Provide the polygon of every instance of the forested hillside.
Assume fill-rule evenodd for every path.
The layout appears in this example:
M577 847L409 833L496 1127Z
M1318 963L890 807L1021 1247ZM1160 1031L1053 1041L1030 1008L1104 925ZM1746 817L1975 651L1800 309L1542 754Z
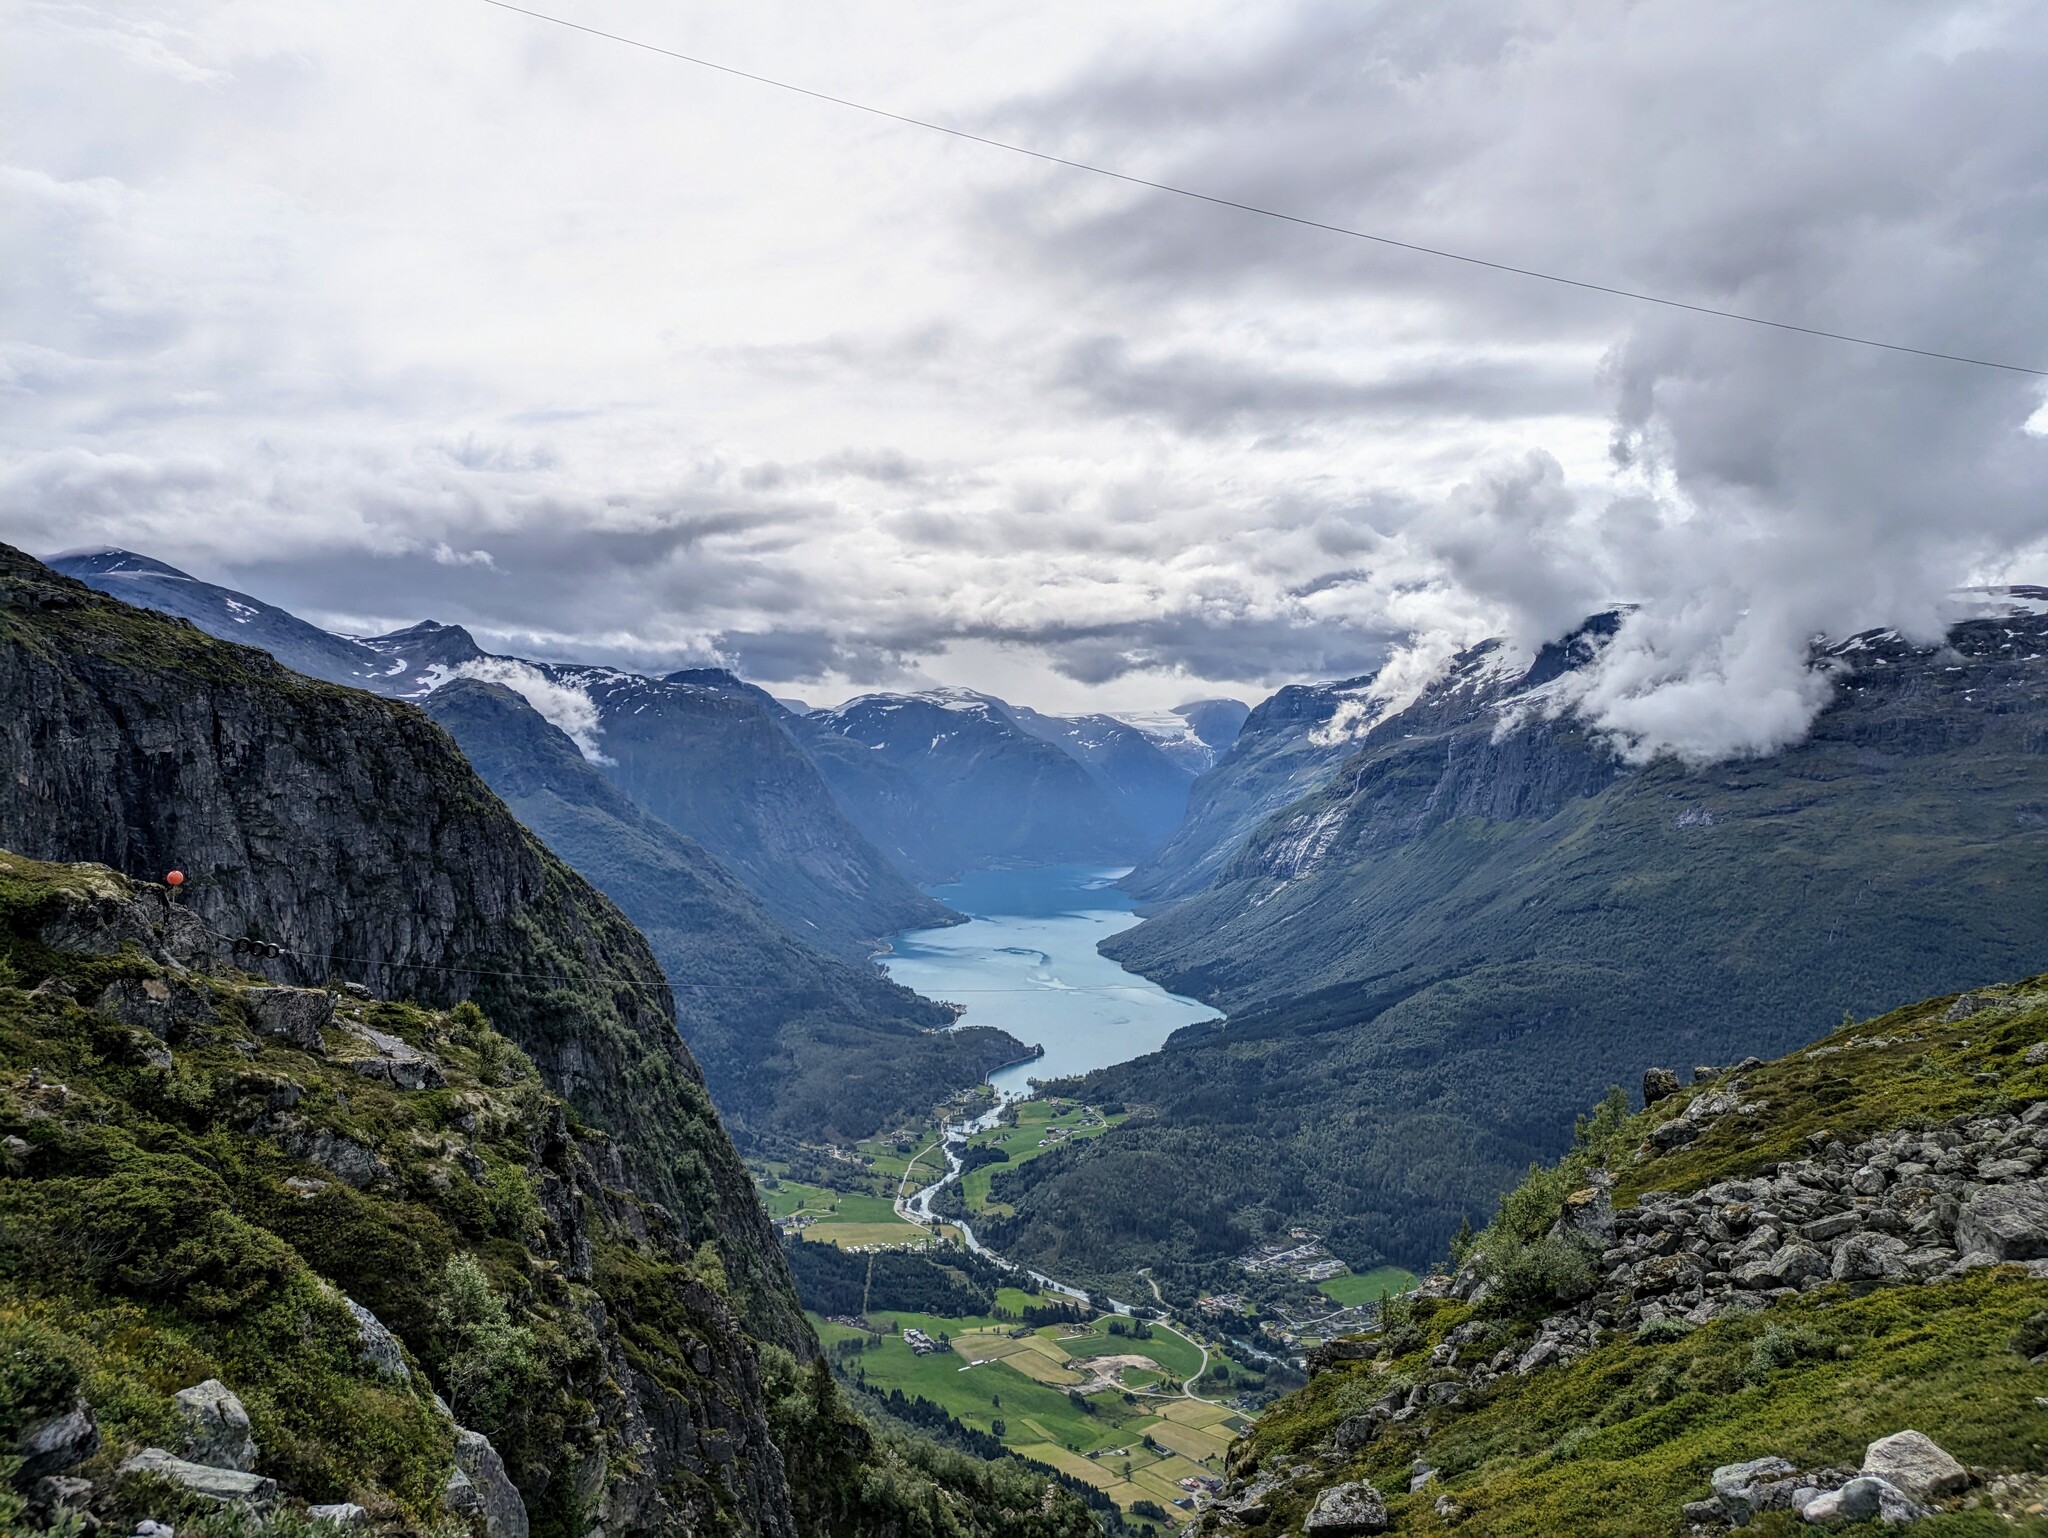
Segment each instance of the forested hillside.
M799 942L720 864L695 843L633 804L523 697L500 685L459 678L429 694L421 704L452 735L472 764L526 826L609 896L646 936L674 991L678 1021L728 1126L743 1146L794 1139L855 1138L927 1111L933 1101L979 1081L989 1069L1024 1055L1022 1042L986 1026L952 1030L953 1011L891 983L868 965L843 962Z
M1834 1019L2019 971L2048 953L2048 623L2022 594L2011 614L1959 625L1943 649L1866 636L1819 660L1840 671L1834 701L1804 740L1774 756L1692 769L1670 760L1630 767L1568 717L1544 718L1540 693L1573 659L1560 651L1528 670L1503 668L1492 646L1475 650L1416 704L1373 729L1326 787L1267 819L1206 890L1104 947L1166 985L1230 1008L1230 1025L1090 1077L1082 1092L1144 1109L1110 1136L1003 1177L1016 1214L999 1239L1032 1259L1112 1275L1149 1262L1220 1260L1262 1223L1308 1222L1326 1231L1348 1260L1422 1262L1569 1129L1569 1108L1663 1056L1714 1062L1783 1050Z

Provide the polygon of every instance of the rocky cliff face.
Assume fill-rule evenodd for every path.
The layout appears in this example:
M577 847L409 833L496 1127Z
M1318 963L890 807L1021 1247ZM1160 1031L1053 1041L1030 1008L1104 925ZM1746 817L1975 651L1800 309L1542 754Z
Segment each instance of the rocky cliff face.
M402 699L421 700L467 667L493 677L527 679L586 703L588 743L603 742L602 764L623 791L649 813L710 850L798 937L846 960L862 961L887 937L903 929L947 923L953 916L921 893L854 829L782 725L786 713L766 695L719 670L690 670L659 679L619 671L488 656L462 627L426 621L388 635L359 639L330 634L254 597L205 583L147 557L119 551L61 559L65 572L124 600L188 619L212 636L264 648L299 672Z
M264 984L183 902L96 865L43 865L0 851L0 1119L8 1133L0 1202L9 1242L0 1251L10 1358L41 1364L0 1397L0 1419L54 1412L88 1426L31 1473L56 1477L25 1491L47 1519L73 1507L113 1520L180 1519L180 1500L254 1506L355 1503L410 1530L472 1514L487 1538L650 1532L795 1534L791 1505L754 1346L727 1302L720 1265L690 1248L672 1210L635 1194L632 1168L646 1153L588 1125L542 1088L532 1063L469 1005L438 1012L369 995ZM168 1372L191 1384L171 1402L161 1380ZM166 1482L134 1487L138 1469Z
M1329 684L1287 686L1255 708L1237 726L1223 753L1192 783L1183 822L1160 847L1139 863L1120 885L1147 904L1163 904L1201 891L1266 818L1317 788L1354 750L1346 736L1331 733L1329 724L1348 703L1362 699L1373 680L1365 678Z
M622 1188L662 1211L678 1256L708 1244L720 1255L742 1318L757 1335L805 1350L810 1343L770 1229L675 1028L665 983L645 943L612 905L537 844L470 770L443 732L413 708L298 677L264 654L212 640L188 625L124 607L12 550L0 548L0 840L37 858L97 861L138 876L186 872L186 905L214 934L278 942L287 954L259 964L280 983L356 980L384 996L411 995L438 1006L473 997L586 1123L614 1139ZM743 1341L717 1334L705 1369L747 1374ZM688 1408L654 1398L642 1408L674 1438L691 1436ZM774 1532L781 1521L770 1490L745 1513L749 1525Z

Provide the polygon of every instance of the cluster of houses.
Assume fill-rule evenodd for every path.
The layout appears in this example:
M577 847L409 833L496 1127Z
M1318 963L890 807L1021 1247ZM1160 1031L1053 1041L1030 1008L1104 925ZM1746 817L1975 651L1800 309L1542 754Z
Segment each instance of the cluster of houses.
M905 1341L916 1355L920 1356L950 1350L949 1344L934 1339L922 1330L915 1327L905 1327L902 1333Z
M1220 1315L1245 1313L1249 1306L1243 1295L1235 1292L1227 1292L1200 1297L1195 1306L1204 1312Z
M1345 1273L1347 1268L1344 1262L1330 1255L1317 1236L1306 1229L1293 1229L1287 1242L1267 1242L1237 1259L1238 1267L1251 1275L1283 1271L1311 1284Z
M801 1232L818 1221L817 1214L799 1212L794 1214L773 1219L777 1234L786 1236Z

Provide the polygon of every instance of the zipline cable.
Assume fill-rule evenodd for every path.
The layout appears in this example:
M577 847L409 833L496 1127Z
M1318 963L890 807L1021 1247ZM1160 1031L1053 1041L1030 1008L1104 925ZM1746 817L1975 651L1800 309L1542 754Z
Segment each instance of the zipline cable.
M1429 257L1623 299L1791 333L1902 354L2037 377L2048 377L2048 370L1823 329L1591 281L1368 232L1143 177L876 106L665 47L502 0L481 0L482 4L739 79L1053 165L1200 202Z

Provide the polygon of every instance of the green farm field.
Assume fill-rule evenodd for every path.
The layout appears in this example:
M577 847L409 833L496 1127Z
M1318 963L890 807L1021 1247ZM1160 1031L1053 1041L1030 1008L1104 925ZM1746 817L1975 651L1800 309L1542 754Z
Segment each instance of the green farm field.
M1094 1484L1124 1506L1142 1498L1167 1506L1185 1495L1180 1479L1221 1474L1224 1451L1244 1419L1225 1405L1179 1396L1179 1383L1201 1367L1200 1349L1156 1326L1149 1341L1110 1335L1106 1316L1079 1333L1066 1326L1047 1326L1018 1335L1016 1325L985 1318L939 1318L905 1313L876 1320L896 1327L879 1344L845 1359L845 1369L885 1395L891 1388L936 1402L966 1425L998 1435L1013 1450ZM1090 1362L1110 1356L1145 1358L1158 1368L1121 1368L1123 1389L1099 1389L1076 1402L1078 1388L1095 1379ZM905 1326L948 1337L952 1350L920 1356L912 1351L900 1333ZM863 1338L859 1330L813 1318L826 1345ZM1039 1301L1013 1288L1003 1308Z
M1338 1304L1350 1307L1410 1290L1415 1286L1417 1279L1412 1273L1397 1267L1383 1266L1361 1273L1350 1273L1328 1279L1318 1284L1318 1290Z

